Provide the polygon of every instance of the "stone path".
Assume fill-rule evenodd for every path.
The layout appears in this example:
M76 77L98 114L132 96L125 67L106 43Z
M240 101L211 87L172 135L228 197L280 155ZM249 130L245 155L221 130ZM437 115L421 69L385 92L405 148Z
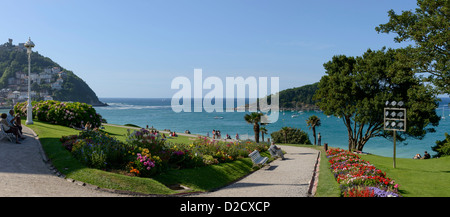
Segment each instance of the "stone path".
M212 192L195 195L192 196L211 197L296 197L305 197L310 196L310 193L314 193L314 182L313 178L317 160L319 155L319 151L309 148L286 146L279 145L282 149L287 152L285 155L285 160L278 159L274 161L246 177L230 185L216 191Z
M46 159L40 144L34 133L29 127L23 126L24 135L28 137L19 144L12 143L5 138L0 141L0 197L104 197L125 196L122 194L118 194L97 190L93 187L80 185L83 183L70 182L65 179L58 176L53 173L50 165L44 162Z

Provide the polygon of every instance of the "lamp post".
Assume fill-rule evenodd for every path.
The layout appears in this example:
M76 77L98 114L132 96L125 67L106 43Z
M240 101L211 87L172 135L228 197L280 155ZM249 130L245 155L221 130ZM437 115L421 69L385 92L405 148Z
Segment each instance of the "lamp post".
M29 40L23 45L27 48L28 60L28 96L27 113L27 117L26 124L28 125L33 124L32 115L32 109L30 92L31 82L31 78L30 74L31 68L30 64L31 62L31 58L32 48L36 45L31 41L30 37Z
M406 109L401 107L405 106L404 105L403 101L398 102L394 101L390 102L386 100L384 111L384 130L389 130L394 131L393 134L393 168L396 168L396 132L399 131L406 131Z

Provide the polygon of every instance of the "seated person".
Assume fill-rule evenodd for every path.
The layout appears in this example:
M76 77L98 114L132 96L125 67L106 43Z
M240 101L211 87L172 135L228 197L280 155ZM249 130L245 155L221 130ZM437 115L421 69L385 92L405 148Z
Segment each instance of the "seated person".
M286 159L284 157L284 155L281 149L282 148L277 147L274 143L275 142L272 142L270 147L269 148L269 153L270 151L271 155L276 156L278 156L282 158L282 160Z
M20 133L18 128L17 127L13 127L9 125L6 118L7 118L7 114L3 113L1 115L0 123L3 127L6 133L13 133L16 137L16 143L18 144L22 144L19 141Z
M414 159L421 159L421 155L420 154L416 154L413 158Z
M9 126L17 127L18 128L21 135L23 134L22 130L21 119L19 115L14 116L14 111L12 108L7 115L7 119Z
M88 121L85 126L85 130L92 130L92 124Z
M429 153L428 154L426 150L424 153L424 155L422 159L430 159L431 157Z

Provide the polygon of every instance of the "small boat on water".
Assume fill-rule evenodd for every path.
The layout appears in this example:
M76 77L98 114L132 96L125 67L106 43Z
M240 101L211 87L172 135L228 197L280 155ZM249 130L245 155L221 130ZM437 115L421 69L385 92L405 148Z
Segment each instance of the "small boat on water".
M223 117L219 116L215 116L214 119L223 119Z
M290 116L293 118L298 117L300 115L294 114Z

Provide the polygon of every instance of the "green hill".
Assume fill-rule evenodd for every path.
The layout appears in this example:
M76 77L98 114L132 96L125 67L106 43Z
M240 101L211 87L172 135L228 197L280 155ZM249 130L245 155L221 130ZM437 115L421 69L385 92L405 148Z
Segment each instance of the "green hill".
M87 103L93 105L104 105L98 98L93 90L80 78L71 71L65 69L47 57L42 56L37 52L32 52L31 57L31 75L32 83L31 88L33 100L39 100L52 99L62 101L70 101ZM22 42L18 45L13 45L11 38L8 42L0 46L0 101L5 105L20 101L24 101L24 96L27 91L28 67L28 56Z
M312 98L318 88L318 81L316 83L299 87L287 89L279 92L279 105L281 109L285 109L306 110L313 110L319 108L314 104L316 103Z

